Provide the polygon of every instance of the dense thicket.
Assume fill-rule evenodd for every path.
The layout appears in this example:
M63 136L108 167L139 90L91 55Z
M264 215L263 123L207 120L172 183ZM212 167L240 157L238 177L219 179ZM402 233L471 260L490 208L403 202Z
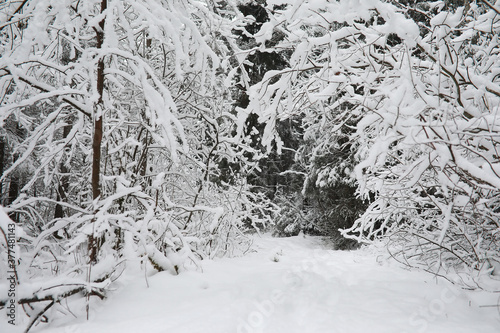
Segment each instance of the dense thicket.
M273 231L275 235L288 236L297 234L301 231L308 233L332 236L339 247L351 246L354 242L348 242L340 234L339 227L349 227L363 210L365 203L354 195L356 184L345 175L338 175L338 182L323 182L326 170L334 166L342 167L353 162L349 144L345 133L334 133L330 135L317 126L309 125L309 122L317 123L319 119L311 118L307 111L298 109L292 115L270 122L263 121L260 114L249 106L249 88L239 84L236 106L239 114L246 118L246 133L252 137L251 146L265 153L265 158L259 159L259 168L252 173L248 179L257 191L264 193L280 208L280 213L274 222ZM286 38L286 32L270 27L270 15L276 11L287 8L288 3L276 4L271 2L266 6L266 1L251 1L238 6L242 14L251 16L254 20L246 24L244 30L237 31L239 46L247 52L244 70L238 75L248 77L248 84L252 86L260 82L268 72L288 68L292 49L281 46ZM275 141L269 140L269 133L273 133ZM337 145L332 144L333 136L337 137ZM262 41L262 33L267 34L266 40ZM265 49L261 48L261 43L265 44Z
M358 183L358 196L371 200L367 209L354 225L343 230L344 235L362 242L368 242L378 238L386 239L393 256L410 265L420 265L432 272L445 275L453 271L466 269L479 270L493 266L499 259L499 172L497 115L500 103L499 49L498 38L500 26L499 5L487 1L467 2L461 7L454 2L429 1L405 2L375 1L304 1L291 4L287 1L268 1L270 20L259 32L261 47L267 50L289 50L291 54L288 68L267 72L262 81L251 88L249 108L269 124L303 113L305 136L312 139L312 148L304 148L310 155L310 174L306 186L312 182L320 188L343 181ZM265 46L271 27L287 35L282 42L272 47ZM279 10L273 6L289 4Z
M245 251L244 231L249 227L259 230L274 221L277 234L294 234L302 230L331 235L339 234L363 243L383 238L394 258L444 276L453 271L490 272L499 260L500 167L498 113L500 109L500 3L487 1L392 1L370 0L261 1L137 0L42 1L26 0L0 3L0 200L10 218L16 222L17 283L23 286L23 296L17 300L25 311L27 328L59 312L66 313L59 300L84 296L88 307L90 296L104 297L124 270L135 266L177 273L204 258ZM1 218L2 252L7 251L7 223ZM0 257L0 278L4 279L9 263L6 256Z
M234 114L229 72L241 64L236 55L239 49L232 33L247 21L230 2L224 8L212 2L147 0L141 1L98 0L92 1L27 1L1 3L0 58L1 175L2 202L11 219L17 222L17 279L23 294L17 301L24 308L28 327L49 316L62 311L60 300L75 295L104 297L124 270L135 266L178 273L203 258L242 253L249 245L243 233L245 226L261 227L269 221L274 208L262 194L250 190L245 177L257 164L247 158L255 150L241 137L235 139L238 118ZM5 279L8 269L7 256L2 255L0 262L0 278ZM7 302L6 295L0 295L1 306ZM6 223L1 223L1 230L7 234ZM2 242L2 254L7 251L6 243Z

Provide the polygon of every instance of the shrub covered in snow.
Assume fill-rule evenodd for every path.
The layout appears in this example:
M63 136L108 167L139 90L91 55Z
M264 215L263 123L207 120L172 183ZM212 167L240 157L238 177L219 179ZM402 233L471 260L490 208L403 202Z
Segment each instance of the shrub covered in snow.
M464 270L487 268L489 261L498 259L499 237L499 202L500 190L498 123L500 96L498 68L499 58L500 6L486 1L469 3L464 7L447 6L445 2L433 1L414 3L386 1L307 1L291 4L286 1L273 1L268 7L271 25L288 36L280 43L268 50L286 49L292 52L288 68L268 72L261 82L252 87L249 108L269 124L303 112L314 114L308 125L338 133L344 127L350 128L349 143L355 154L355 167L349 170L358 185L358 195L365 199L373 199L365 212L353 225L343 231L345 236L365 243L380 237L390 241L396 258L411 265L418 265L438 274L446 274L452 269ZM331 170L317 174L323 186L343 173L338 162ZM326 142L335 143L331 136L325 136ZM267 36L262 29L261 34L264 42ZM267 140L272 140L273 134L270 130Z

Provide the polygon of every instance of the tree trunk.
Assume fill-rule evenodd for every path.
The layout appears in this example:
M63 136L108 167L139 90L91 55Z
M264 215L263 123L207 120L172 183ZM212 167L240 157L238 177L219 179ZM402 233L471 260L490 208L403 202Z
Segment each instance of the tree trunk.
M101 149L103 130L103 125L102 121L104 109L103 101L104 83L104 71L105 67L104 60L104 56L101 56L97 68L97 84L98 100L96 107L97 114L94 119L93 155L92 172L92 191L94 200L98 198L101 195L100 182ZM104 31L105 19L102 19L99 24L99 28L96 28L97 44L97 49L101 49L104 41ZM101 14L107 9L107 0L102 0L101 5Z
M104 83L104 72L105 66L104 59L104 55L101 55L97 67L97 84L98 100L95 106L94 129L93 145L92 176L92 192L94 201L101 195L100 178L101 150L103 131L103 121L104 105L103 101ZM91 263L97 263L98 247L99 247L98 240L94 235L91 235L89 241L89 258ZM105 17L99 23L99 27L95 28L97 43L96 48L101 50L104 40L104 35ZM107 0L101 0L101 14L107 9Z

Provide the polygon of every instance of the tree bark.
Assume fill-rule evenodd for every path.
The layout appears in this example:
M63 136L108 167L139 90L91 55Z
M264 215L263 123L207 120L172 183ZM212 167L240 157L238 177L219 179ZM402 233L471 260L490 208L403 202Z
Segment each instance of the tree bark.
M93 149L92 172L92 192L94 201L101 195L100 176L101 156L101 149L103 133L103 121L104 105L103 101L104 83L104 72L105 66L103 53L100 55L97 67L97 84L98 100L95 106L94 127L94 134L92 147ZM94 235L90 235L89 240L89 258L91 263L97 263L97 258L99 245L98 240ZM99 27L95 27L97 43L96 47L98 50L102 49L104 38L105 17L99 23ZM101 0L101 15L107 9L107 0Z
M103 103L104 81L104 71L105 67L103 54L100 56L97 68L97 83L98 101L96 105L97 114L94 118L94 127L93 150L92 177L92 191L94 200L98 198L101 194L100 183L101 148L103 132L103 117L104 107ZM105 19L103 18L99 23L99 28L96 28L97 46L96 44L97 49L102 49L104 38L104 31ZM101 5L101 14L107 9L107 0L102 0Z

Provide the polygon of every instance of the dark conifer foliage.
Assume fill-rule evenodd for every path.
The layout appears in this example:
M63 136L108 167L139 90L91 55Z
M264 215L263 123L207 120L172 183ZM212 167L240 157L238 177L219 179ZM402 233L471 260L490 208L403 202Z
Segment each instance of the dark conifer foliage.
M275 145L268 153L260 142L265 125L259 121L259 116L251 112L246 120L246 134L250 136L252 146L269 155L259 162L259 169L248 176L249 182L256 187L256 191L264 191L270 199L274 199L277 192L293 192L300 191L299 181L291 175L281 175L285 171L290 169L294 164L295 151L298 149L301 139L300 119L287 119L276 124L276 131L284 144L284 149L279 153ZM246 58L248 62L244 66L249 78L249 86L254 85L262 80L266 72L273 70L280 70L286 67L288 63L287 56L289 52L276 50L263 52L259 50L252 50ZM238 32L239 41L242 48L248 49L258 46L252 36L259 32L263 24L269 21L265 1L251 1L246 4L241 4L237 7L243 15L250 15L255 19L252 23L245 25L245 33ZM236 92L237 96L235 106L241 108L247 108L249 100L247 90L242 86L237 86L241 88ZM283 35L273 32L273 38L266 44L270 47L279 42Z

